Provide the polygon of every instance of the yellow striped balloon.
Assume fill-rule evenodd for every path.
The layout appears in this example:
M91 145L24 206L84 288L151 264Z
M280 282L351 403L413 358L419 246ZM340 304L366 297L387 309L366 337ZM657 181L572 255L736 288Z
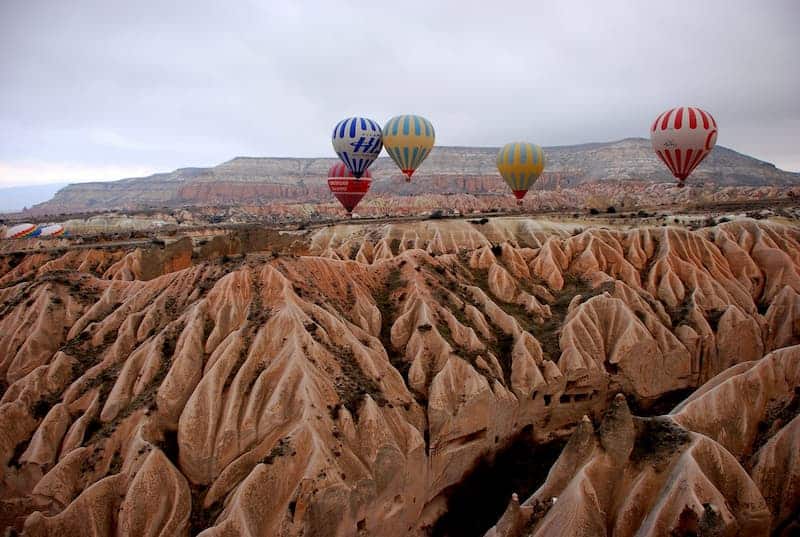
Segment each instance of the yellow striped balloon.
M544 153L540 146L525 142L514 142L505 145L499 152L497 156L497 168L505 181L511 189L520 204L529 189L542 173L545 165Z
M390 156L406 176L406 182L410 181L412 175L431 151L435 141L435 134L433 126L426 118L415 115L400 115L392 118L384 125L382 137L383 144Z

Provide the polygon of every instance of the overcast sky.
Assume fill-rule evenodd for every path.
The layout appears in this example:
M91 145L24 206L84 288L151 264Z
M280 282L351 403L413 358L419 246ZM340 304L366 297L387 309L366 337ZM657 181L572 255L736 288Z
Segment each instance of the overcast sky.
M421 113L436 126L437 144L497 146L518 138L549 146L647 136L650 122L664 109L681 104L698 105L711 112L721 126L718 143L771 162L784 169L800 170L800 1L547 1L360 1L311 1L0 0L0 185L123 178L182 167L213 165L237 156L331 156L330 132L340 118L361 114L382 123L396 113Z

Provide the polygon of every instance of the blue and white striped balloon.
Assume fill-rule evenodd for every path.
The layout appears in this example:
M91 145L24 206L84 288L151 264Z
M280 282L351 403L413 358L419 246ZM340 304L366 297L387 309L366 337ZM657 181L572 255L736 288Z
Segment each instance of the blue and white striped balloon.
M380 154L382 147L382 133L380 125L371 119L358 117L352 117L340 121L333 130L332 139L333 148L337 154L356 178L361 178L365 171Z

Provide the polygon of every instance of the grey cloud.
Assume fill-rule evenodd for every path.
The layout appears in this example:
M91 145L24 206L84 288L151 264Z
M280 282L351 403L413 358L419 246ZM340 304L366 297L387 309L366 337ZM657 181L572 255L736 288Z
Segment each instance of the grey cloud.
M213 164L236 155L305 156L330 154L329 133L333 124L344 115L363 114L382 122L395 113L414 112L428 116L437 127L438 143L450 145L498 145L519 137L546 145L608 140L630 136L646 136L649 123L663 109L681 103L698 104L713 112L721 126L719 143L782 165L800 167L800 66L795 58L800 46L800 3L790 0L766 2L540 2L523 1L471 2L217 2L209 0L158 2L4 0L0 12L0 162L26 161L140 165L169 169L180 166Z

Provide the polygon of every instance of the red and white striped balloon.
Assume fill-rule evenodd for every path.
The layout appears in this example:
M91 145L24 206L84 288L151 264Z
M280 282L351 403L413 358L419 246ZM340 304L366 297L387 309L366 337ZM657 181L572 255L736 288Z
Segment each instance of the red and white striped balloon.
M655 152L677 179L680 186L684 186L684 181L701 161L712 151L717 139L717 124L711 114L697 107L682 106L665 111L659 115L652 125L650 133L652 145Z

